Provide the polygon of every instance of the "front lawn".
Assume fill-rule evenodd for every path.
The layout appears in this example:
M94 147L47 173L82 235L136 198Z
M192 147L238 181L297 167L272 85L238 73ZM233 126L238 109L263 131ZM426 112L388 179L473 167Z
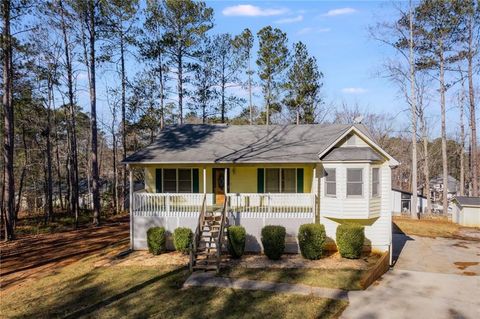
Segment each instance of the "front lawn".
M342 259L338 253L334 253L317 260L307 260L298 255L286 254L278 261L272 261L262 255L244 255L241 260L235 261L231 261L229 267L221 271L220 276L226 277L275 282L298 284L303 284L312 286L330 288L336 288L346 290L362 290L362 280L379 259L380 254L367 254L359 259Z
M269 292L208 288L194 288L182 289L182 285L189 274L186 268L177 264L183 260L173 253L152 257L162 262L147 262L136 253L121 260L111 258L119 252L118 248L109 248L102 252L59 269L55 269L49 274L38 279L27 280L0 291L0 302L1 316L11 318L46 318L59 317L76 318L81 316L94 318L147 317L172 318L245 318L247 313L249 318L318 318L337 318L346 307L348 302L297 295L281 294ZM162 260L174 260L170 264Z
M262 269L234 267L223 270L220 275L226 277L265 281L298 284L303 284L313 286L329 288L337 288L345 290L362 290L361 279L365 275L366 270L350 269L332 269L328 270L324 269L282 269L266 268Z

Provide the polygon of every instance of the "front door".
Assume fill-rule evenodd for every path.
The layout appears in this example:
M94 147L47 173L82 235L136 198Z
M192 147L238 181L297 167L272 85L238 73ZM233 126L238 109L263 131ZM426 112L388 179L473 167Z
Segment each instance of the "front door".
M215 204L222 205L224 204L225 198L225 169L221 168L214 168L213 171L213 188L215 196Z

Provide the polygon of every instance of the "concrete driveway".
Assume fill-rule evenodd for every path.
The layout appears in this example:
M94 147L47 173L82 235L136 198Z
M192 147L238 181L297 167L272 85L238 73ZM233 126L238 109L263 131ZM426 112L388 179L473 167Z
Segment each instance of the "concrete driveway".
M480 318L480 241L469 241L440 238L429 238L394 234L394 256L398 257L393 269L386 273L379 282L375 283L365 291L349 292L350 303L341 318L360 318L364 319L389 318Z

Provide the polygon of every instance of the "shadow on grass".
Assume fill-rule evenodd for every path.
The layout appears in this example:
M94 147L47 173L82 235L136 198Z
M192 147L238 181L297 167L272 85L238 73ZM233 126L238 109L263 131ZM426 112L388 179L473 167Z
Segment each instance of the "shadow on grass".
M76 318L90 314L117 301L137 292L163 279L179 273L185 270L187 268L184 267L156 276L148 280L134 286L122 292L112 296L85 308L83 308L64 317L66 319L71 319Z

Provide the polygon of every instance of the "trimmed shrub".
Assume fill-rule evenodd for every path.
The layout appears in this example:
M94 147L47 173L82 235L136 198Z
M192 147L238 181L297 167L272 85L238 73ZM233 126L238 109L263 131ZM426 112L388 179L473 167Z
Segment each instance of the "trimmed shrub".
M298 239L301 253L304 258L312 260L316 260L321 258L326 237L325 226L321 224L310 223L312 224L304 224L300 226L298 235Z
M228 244L227 246L229 254L234 258L240 258L243 254L245 249L246 235L246 231L244 227L240 226L230 226L227 231L228 239Z
M337 227L336 234L336 242L338 250L342 257L347 258L354 259L358 259L362 252L365 236L364 231L364 227L360 225L348 224L342 224Z
M184 253L184 254L189 252L191 241L192 243L193 234L190 228L183 227L179 227L174 230L173 237L174 246L177 252L178 251Z
M148 248L149 252L155 255L159 255L162 252L166 250L166 232L164 227L152 227L147 230L147 240Z
M269 259L276 260L280 259L280 258L283 253L285 249L285 243L286 229L282 226L277 226L269 225L262 228L261 235L261 239L265 254Z

